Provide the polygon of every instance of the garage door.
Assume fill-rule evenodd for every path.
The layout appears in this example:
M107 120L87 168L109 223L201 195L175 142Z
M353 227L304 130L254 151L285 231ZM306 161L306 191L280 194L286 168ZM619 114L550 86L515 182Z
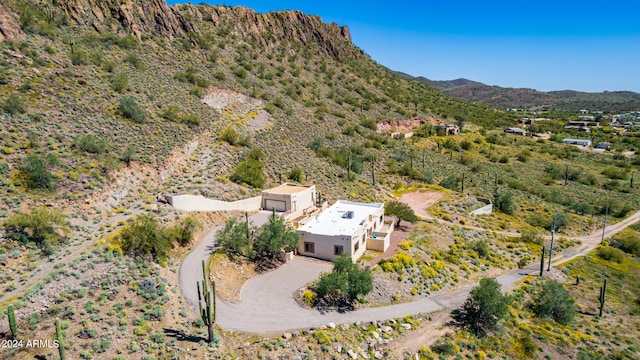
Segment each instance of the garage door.
M265 205L265 210L273 210L274 208L279 212L284 212L285 210L285 203L284 201L270 200L267 199Z

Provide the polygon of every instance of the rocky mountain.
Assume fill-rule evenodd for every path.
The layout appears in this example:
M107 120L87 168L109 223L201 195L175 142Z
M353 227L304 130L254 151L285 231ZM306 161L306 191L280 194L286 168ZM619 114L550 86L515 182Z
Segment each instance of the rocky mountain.
M608 91L600 93L590 93L568 90L544 92L526 88L508 88L487 85L482 83L462 78L448 81L434 81L421 76L413 78L428 84L439 90L444 94L462 100L484 104L498 108L524 108L541 107L572 111L576 111L580 109L588 109L606 111L628 111L640 109L640 94L628 91Z

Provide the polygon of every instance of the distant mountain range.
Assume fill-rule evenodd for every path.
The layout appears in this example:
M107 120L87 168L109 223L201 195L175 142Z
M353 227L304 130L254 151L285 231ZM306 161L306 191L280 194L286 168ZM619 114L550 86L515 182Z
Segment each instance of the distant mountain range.
M609 91L598 93L591 93L568 90L544 92L526 88L508 88L487 85L482 83L462 78L453 80L441 81L434 81L421 76L415 77L401 72L397 72L400 76L414 79L429 84L446 95L463 100L487 105L498 108L529 108L542 107L554 109L574 111L584 109L611 112L636 111L640 110L640 93L625 91Z

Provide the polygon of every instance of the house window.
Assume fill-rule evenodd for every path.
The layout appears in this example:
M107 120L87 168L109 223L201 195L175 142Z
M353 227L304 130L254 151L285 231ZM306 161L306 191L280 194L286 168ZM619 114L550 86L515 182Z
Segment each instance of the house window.
M304 242L304 249L305 253L315 253L315 243L311 242Z
M334 255L338 256L342 254L344 250L344 247L340 245L335 245L334 248Z
M354 252L356 252L359 248L359 242L356 242L354 246Z

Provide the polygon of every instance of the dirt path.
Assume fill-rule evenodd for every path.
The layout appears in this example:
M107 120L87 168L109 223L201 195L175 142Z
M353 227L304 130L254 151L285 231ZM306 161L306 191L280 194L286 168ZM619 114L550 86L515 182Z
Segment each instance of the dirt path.
M409 193L402 194L399 200L402 202L407 204L414 212L418 216L424 219L433 219L432 215L428 213L426 209L439 201L444 198L444 194L440 192L427 192L416 191Z

